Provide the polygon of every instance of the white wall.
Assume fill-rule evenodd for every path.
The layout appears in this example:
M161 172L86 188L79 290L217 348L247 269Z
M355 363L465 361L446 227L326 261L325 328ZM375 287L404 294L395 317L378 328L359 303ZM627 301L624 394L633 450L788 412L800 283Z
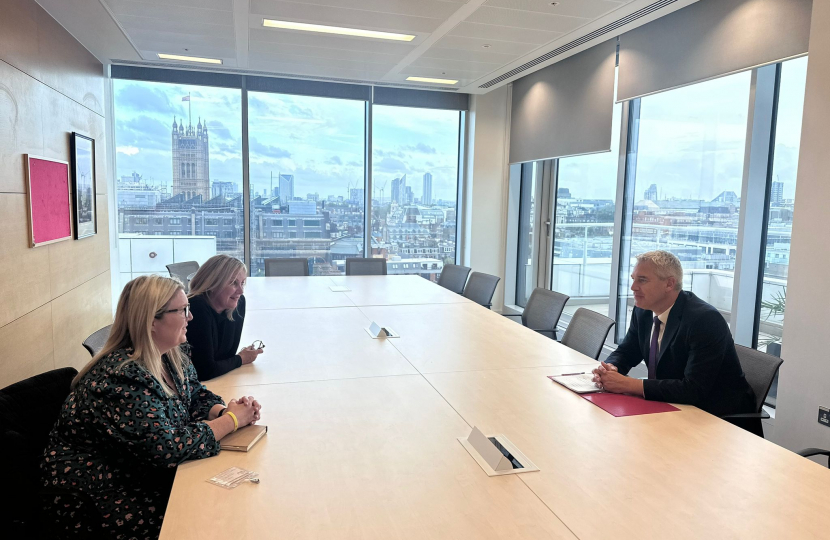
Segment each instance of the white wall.
M502 310L504 295L505 243L508 166L507 162L509 107L509 87L503 87L482 95L472 96L470 119L470 149L467 167L472 173L466 185L465 201L469 201L465 217L467 236L462 254L462 264L470 266L473 270L499 276L501 280L493 299L493 309Z
M783 363L780 374L774 436L775 442L793 450L809 447L830 448L830 428L817 424L818 405L830 406L830 353L827 340L830 335L830 280L827 276L830 269L830 244L823 234L830 216L830 181L827 174L830 168L830 64L830 1L813 1L808 68L796 195L782 352Z

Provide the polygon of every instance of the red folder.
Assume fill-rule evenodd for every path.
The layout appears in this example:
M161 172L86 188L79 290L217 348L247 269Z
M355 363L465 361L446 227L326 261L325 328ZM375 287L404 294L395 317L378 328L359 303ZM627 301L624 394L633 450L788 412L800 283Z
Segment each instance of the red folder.
M594 393L590 394L583 394L580 396L616 417L621 417L666 412L679 411L679 409L670 404L662 402L646 400L642 398L634 396L610 393Z

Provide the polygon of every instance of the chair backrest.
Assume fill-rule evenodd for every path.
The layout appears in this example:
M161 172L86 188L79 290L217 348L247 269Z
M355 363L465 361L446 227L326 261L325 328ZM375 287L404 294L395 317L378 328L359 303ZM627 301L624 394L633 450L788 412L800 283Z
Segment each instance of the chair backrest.
M760 412L775 377L775 376L784 360L760 351L736 344L735 346L741 366L744 372L747 381L754 392L756 397L756 412Z
M270 258L264 260L266 277L281 276L309 276L309 268L308 259L304 258Z
M194 261L185 261L187 262L174 263L166 265L166 266L171 277L178 278L184 286L185 292L189 292L189 277L197 271L200 266L198 262Z
M50 433L56 422L63 404L70 392L70 385L77 372L74 368L59 368L18 382L0 390L0 461L8 465L3 488L14 494L0 509L0 521L5 527L14 520L23 523L35 519L39 505L38 494L42 486L39 467Z
M387 275L387 266L386 259L382 258L346 258L346 276L355 275Z
M463 296L485 307L490 308L492 299L499 281L500 277L474 271L470 275L469 279L463 291Z
M561 343L596 360L598 359L608 333L616 323L608 317L585 308L578 308L574 314L562 338Z
M113 325L108 325L91 334L82 344L92 356L94 356L103 349L109 336L111 327Z
M532 293L522 314L522 322L524 326L534 330L539 330L547 332L555 332L559 320L562 312L570 296L564 294L542 288L535 288Z
M438 284L443 287L458 294L462 294L469 274L471 269L468 267L452 264L445 264L439 277Z

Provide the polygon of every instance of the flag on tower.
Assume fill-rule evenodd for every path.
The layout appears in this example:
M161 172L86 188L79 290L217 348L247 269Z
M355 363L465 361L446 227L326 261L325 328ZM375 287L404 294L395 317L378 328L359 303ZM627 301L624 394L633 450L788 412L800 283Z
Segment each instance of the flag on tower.
M182 97L182 101L184 102L185 101L189 102L190 101L190 97L189 95L187 96Z

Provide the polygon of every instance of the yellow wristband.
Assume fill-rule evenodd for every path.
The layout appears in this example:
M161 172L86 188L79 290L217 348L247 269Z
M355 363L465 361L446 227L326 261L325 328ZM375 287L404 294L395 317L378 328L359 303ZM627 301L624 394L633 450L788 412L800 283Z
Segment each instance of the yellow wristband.
M236 416L233 412L229 411L226 411L225 414L231 417L234 423L234 432L238 430L239 426L238 420Z

